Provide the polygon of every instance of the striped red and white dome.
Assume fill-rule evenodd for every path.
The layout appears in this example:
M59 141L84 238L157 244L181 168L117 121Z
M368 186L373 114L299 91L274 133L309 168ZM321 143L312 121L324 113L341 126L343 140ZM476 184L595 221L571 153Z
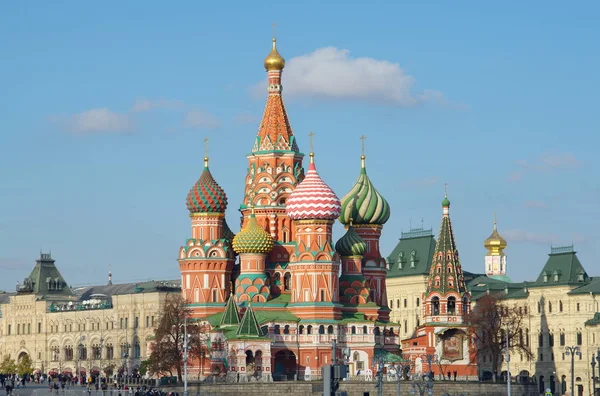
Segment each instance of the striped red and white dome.
M289 218L293 220L320 219L326 219L333 220L339 218L341 207L339 199L333 191L321 178L317 172L314 163L311 163L304 179L295 189L290 195L286 203L286 212Z

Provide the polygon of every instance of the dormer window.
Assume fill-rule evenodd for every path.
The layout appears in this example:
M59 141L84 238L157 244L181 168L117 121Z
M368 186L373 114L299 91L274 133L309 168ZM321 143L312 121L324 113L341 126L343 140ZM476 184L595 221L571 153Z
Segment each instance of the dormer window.
M410 263L411 268L415 268L416 256L416 251L414 250L411 252Z
M584 280L584 272L582 271L581 270L578 274L578 282L583 282Z
M559 282L559 275L558 271L554 271L553 276L553 280L555 283Z
M548 276L547 272L544 272L543 277L543 282L546 283L548 282Z

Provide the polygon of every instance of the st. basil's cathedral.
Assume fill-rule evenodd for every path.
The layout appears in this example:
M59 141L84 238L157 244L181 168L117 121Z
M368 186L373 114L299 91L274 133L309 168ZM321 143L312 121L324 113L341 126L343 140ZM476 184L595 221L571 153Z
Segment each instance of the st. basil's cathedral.
M386 289L386 261L380 253L379 242L383 226L390 217L390 207L367 176L364 151L360 161L359 175L355 184L341 200L319 176L311 146L307 172L303 166L303 159L289 121L282 97L282 72L286 64L273 39L272 50L263 62L268 75L268 96L266 106L248 162L243 201L240 206L242 217L241 231L235 235L226 223L227 195L210 173L208 156L204 160L204 170L186 198L192 229L191 236L180 249L178 258L182 279L182 292L193 312L193 316L210 330L209 357L197 363L191 370L235 377L243 381L254 375L264 381L305 376L309 373L317 374L322 366L331 363L334 339L337 344L337 358L349 360L351 373L373 367L375 355L400 354L398 332L389 323ZM337 242L332 240L332 228L337 218L347 231ZM390 356L397 361L402 358Z

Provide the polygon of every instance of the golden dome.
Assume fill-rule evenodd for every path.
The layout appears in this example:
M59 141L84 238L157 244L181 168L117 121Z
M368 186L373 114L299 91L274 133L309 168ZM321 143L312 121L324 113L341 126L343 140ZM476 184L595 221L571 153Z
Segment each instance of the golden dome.
M265 68L267 71L274 70L282 70L285 66L285 61L283 57L278 53L276 46L276 40L277 39L273 38L272 43L272 49L269 55L265 58L264 63Z
M484 241L484 247L488 249L491 252L501 252L507 245L507 241L498 233L496 220L494 218L494 226L492 234Z

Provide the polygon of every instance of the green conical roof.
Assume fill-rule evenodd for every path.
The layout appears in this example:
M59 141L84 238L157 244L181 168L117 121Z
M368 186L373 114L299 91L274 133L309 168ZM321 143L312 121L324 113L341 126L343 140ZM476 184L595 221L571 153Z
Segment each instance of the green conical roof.
M250 304L245 312L238 329L237 334L239 336L247 336L262 337L263 335L255 315Z
M461 295L466 292L464 277L454 236L448 210L444 209L442 220L438 237L432 259L428 281L427 293L437 292L442 295L452 292L455 292ZM448 205L444 205L445 209Z
M273 249L274 242L270 234L262 227L258 223L255 217L254 213L252 213L246 225L233 239L232 243L234 251L238 253L268 253Z
M352 226L349 226L347 231L345 235L336 242L335 249L342 257L357 256L363 256L366 250L367 246L365 241L357 234Z
M390 208L388 203L375 188L367 175L363 156L361 171L358 179L352 188L341 200L341 213L339 217L340 222L344 224L349 224L351 220L356 224L373 224L382 225L386 223L390 216Z
M236 306L233 296L230 296L226 304L225 310L221 318L220 325L221 327L226 326L238 325L240 322L239 313Z

